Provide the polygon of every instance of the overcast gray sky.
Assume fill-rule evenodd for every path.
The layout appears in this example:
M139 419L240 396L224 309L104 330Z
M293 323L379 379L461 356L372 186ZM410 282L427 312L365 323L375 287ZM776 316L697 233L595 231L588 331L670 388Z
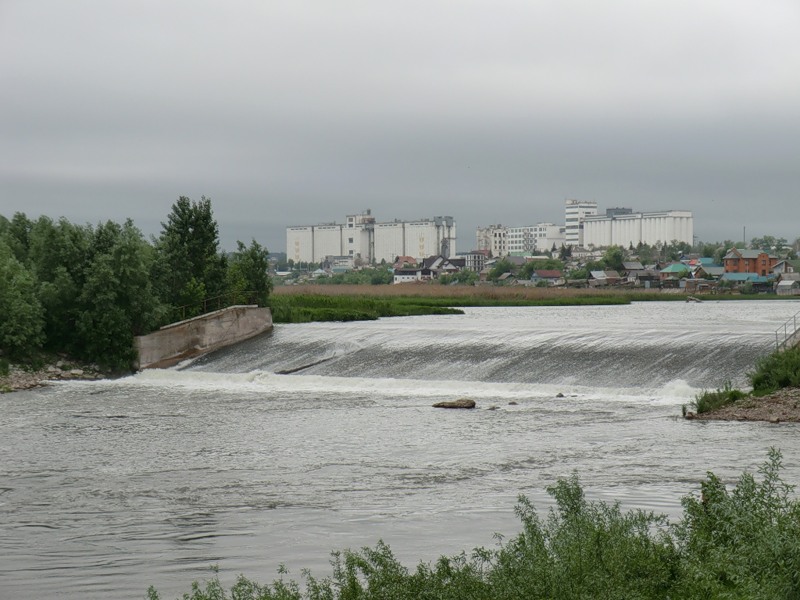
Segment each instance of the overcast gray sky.
M210 197L225 249L253 238L274 251L285 251L285 226L335 221L370 208L379 221L450 215L458 222L458 251L474 247L476 225L527 225L546 220L563 224L565 198L596 200L601 207L626 206L638 210L694 210L696 236L707 241L767 235L800 237L800 3L796 0L405 0L399 1L205 0L0 0L0 215L63 216L76 223L131 219L148 235L156 234L178 196Z

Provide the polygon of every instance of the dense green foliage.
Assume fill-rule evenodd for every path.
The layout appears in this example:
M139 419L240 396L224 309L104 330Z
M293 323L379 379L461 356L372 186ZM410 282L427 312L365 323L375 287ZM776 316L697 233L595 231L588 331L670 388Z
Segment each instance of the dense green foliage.
M174 311L169 320L176 320L201 313L204 298L218 297L227 291L225 287L226 259L218 250L218 228L212 213L210 200L204 197L196 203L185 197L181 197L174 205L166 223L162 223L162 232L155 245L158 258L155 267L155 279L160 296ZM193 308L178 315L177 308L189 306Z
M356 271L349 271L345 273L339 273L328 276L316 278L315 283L322 285L332 284L363 285L380 285L391 284L393 281L393 273L388 267L380 267L378 268L363 268Z
M237 251L230 260L227 275L227 293L233 296L236 303L257 304L265 307L273 287L271 279L268 273L268 250L252 239L250 246L245 246L241 241L237 242Z
M393 297L298 295L276 295L269 298L274 323L296 323L316 321L339 321L372 320L382 317L399 316L412 316L426 314L461 314L462 311L443 305L427 303L428 298Z
M44 340L44 310L36 294L35 278L13 255L10 248L0 238L0 315L4 315L0 322L0 347L11 356L23 356L29 352L31 348L37 348Z
M218 250L218 230L207 197L196 203L182 196L174 205L160 237L149 243L129 219L123 224L111 222L78 226L62 218L56 222L45 216L33 221L19 212L10 220L0 215L0 357L30 362L42 352L66 352L72 357L118 371L130 370L134 357L133 338L179 318L195 315L208 308L208 295L226 298L224 302L266 305L272 286L267 270L267 251L254 241L247 247L239 241L238 250L229 257Z
M772 353L758 361L755 371L749 374L750 381L755 395L767 394L784 387L800 387L800 347L794 347L781 352Z
M713 411L745 397L746 393L738 389L732 387L731 382L726 382L723 387L713 391L706 390L697 395L692 404L698 414L700 414Z
M528 499L521 495L516 509L522 532L491 549L482 548L450 557L442 556L434 564L419 563L414 571L402 565L382 541L373 548L332 553L332 575L320 579L306 572L302 584L288 578L283 568L279 579L264 586L240 575L228 594L217 575L203 585L195 582L185 600L484 600L579 600L591 598L654 600L673 599L800 599L800 502L792 497L793 487L781 481L781 453L772 449L757 478L745 472L731 491L710 471L698 494L683 498L683 518L673 525L664 516L639 510L622 511L619 505L587 500L576 476L561 480L548 490L557 505L542 519ZM153 587L147 592L150 600L161 598Z
M534 272L538 270L553 270L564 271L564 264L561 260L555 259L548 259L546 260L534 260L526 262L520 269L519 278L530 279Z

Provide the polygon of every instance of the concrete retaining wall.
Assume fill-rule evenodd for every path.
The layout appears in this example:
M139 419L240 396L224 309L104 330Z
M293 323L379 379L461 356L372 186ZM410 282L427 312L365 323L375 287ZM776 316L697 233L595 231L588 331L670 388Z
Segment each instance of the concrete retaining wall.
M227 308L166 326L153 333L135 338L135 344L138 354L138 369L169 367L183 360L234 344L268 331L272 329L272 318L270 309L253 306L232 306Z

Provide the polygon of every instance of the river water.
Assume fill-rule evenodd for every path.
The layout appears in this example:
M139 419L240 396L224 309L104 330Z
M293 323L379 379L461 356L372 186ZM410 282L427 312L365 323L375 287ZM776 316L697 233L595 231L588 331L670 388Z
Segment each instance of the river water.
M783 450L787 482L800 483L800 426L791 424L689 422L679 418L682 406L701 389L746 382L747 370L774 345L774 331L798 309L796 301L745 302L647 303L609 307L475 308L458 315L383 319L375 322L279 325L269 334L171 370L149 371L118 380L63 383L0 397L0 598L142 599L151 583L167 598L177 597L217 565L223 583L230 584L238 573L266 583L283 563L296 578L305 567L318 576L329 574L330 550L371 546L383 538L407 566L494 543L493 532L511 536L519 530L512 511L518 494L525 494L544 512L552 505L544 488L577 470L588 496L681 517L680 497L695 492L709 469L731 483L744 470L757 470L771 445ZM431 408L432 403L466 396L478 401L477 411L448 411Z

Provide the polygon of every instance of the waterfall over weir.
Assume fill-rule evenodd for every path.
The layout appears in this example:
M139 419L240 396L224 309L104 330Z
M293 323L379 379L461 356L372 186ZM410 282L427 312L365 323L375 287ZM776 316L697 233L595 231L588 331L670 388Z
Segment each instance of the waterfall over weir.
M742 385L757 359L769 351L774 322L787 312L785 307L764 303L716 303L689 304L675 302L621 306L495 308L465 309L466 315L397 318L363 323L323 323L277 326L273 333L201 359L185 368L194 371L229 373L261 372L303 376L350 377L434 381L467 381L492 383L651 389L658 388L678 378L695 388L711 388L729 382Z

